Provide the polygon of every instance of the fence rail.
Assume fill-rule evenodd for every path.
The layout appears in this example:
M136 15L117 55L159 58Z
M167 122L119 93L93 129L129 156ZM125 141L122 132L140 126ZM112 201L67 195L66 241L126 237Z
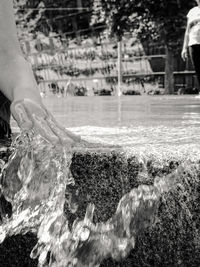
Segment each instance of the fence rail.
M110 41L106 38L101 44L95 45L93 43L73 46L64 46L52 49L51 47L32 53L27 53L27 58L29 59L36 76L43 76L38 81L43 91L48 83L67 83L69 80L77 83L82 82L86 85L92 88L95 86L104 87L115 86L119 78L118 71L119 73L119 57L117 47L117 43L114 39ZM164 79L165 73L164 68L166 56L160 49L161 53L153 54L146 54L141 44L129 45L124 41L122 44L122 49L121 62L122 66L121 71L122 72L121 76L122 82L132 83L138 83L141 78L141 85L145 79L157 80L157 84L164 86ZM175 89L182 87L194 87L198 85L195 77L195 73L190 63L183 63L180 58L175 59L175 69L174 73L175 83Z

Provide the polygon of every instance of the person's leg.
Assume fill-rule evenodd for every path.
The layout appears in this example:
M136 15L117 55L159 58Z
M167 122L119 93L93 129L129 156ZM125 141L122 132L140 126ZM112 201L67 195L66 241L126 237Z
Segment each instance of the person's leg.
M194 45L190 47L189 48L190 56L193 64L194 66L198 81L199 87L199 93L200 91L200 45Z

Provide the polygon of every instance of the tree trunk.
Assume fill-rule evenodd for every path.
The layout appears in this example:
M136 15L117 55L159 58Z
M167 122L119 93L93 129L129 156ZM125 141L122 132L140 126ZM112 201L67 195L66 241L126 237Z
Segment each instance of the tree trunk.
M165 70L165 93L168 94L173 94L174 92L174 77L173 73L174 69L174 57L173 50L168 47L170 46L166 45L166 53Z

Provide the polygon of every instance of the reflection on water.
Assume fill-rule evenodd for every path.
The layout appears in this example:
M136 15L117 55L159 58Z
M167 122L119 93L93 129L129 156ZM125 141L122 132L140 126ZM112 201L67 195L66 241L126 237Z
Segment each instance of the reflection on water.
M195 98L194 96L124 96L120 97L108 96L97 96L95 97L78 97L58 98L54 97L48 98L44 98L44 102L60 122L68 127L92 126L107 127L138 126L154 126L158 125L171 126L171 125L180 126L184 120L183 117L184 113L190 114L195 113L200 115L200 100Z

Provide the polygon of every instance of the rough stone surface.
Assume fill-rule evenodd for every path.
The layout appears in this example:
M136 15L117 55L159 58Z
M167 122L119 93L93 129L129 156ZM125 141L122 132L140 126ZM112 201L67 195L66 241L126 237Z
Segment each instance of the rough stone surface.
M131 266L142 267L166 266L195 267L200 267L200 176L200 166L198 158L188 155L181 158L179 153L172 152L173 158L170 154L170 151L158 158L158 154L153 155L151 150L151 154L142 156L134 151L128 153L119 149L104 148L100 149L90 149L74 153L71 166L71 171L76 183L77 184L68 191L74 196L74 202L78 203L79 207L76 214L71 214L65 205L65 211L71 224L76 217L83 218L87 204L93 202L96 208L95 213L94 222L105 221L110 218L114 212L121 197L131 189L141 184L153 184L154 177L166 175L174 171L178 166L184 162L184 158L192 159L184 165L184 169L179 178L179 183L169 192L164 194L159 202L159 207L156 213L155 220L152 226L142 232L136 239L136 245L128 257L118 262L111 259L106 259L101 265L101 267L107 266L111 267L114 266L127 267ZM33 261L29 257L30 252L36 242L36 237L29 233L23 236L17 236L8 238L0 246L0 266L17 267L28 267L37 266L37 261ZM4 162L9 153L9 149L4 151ZM77 189L79 193L76 195Z

